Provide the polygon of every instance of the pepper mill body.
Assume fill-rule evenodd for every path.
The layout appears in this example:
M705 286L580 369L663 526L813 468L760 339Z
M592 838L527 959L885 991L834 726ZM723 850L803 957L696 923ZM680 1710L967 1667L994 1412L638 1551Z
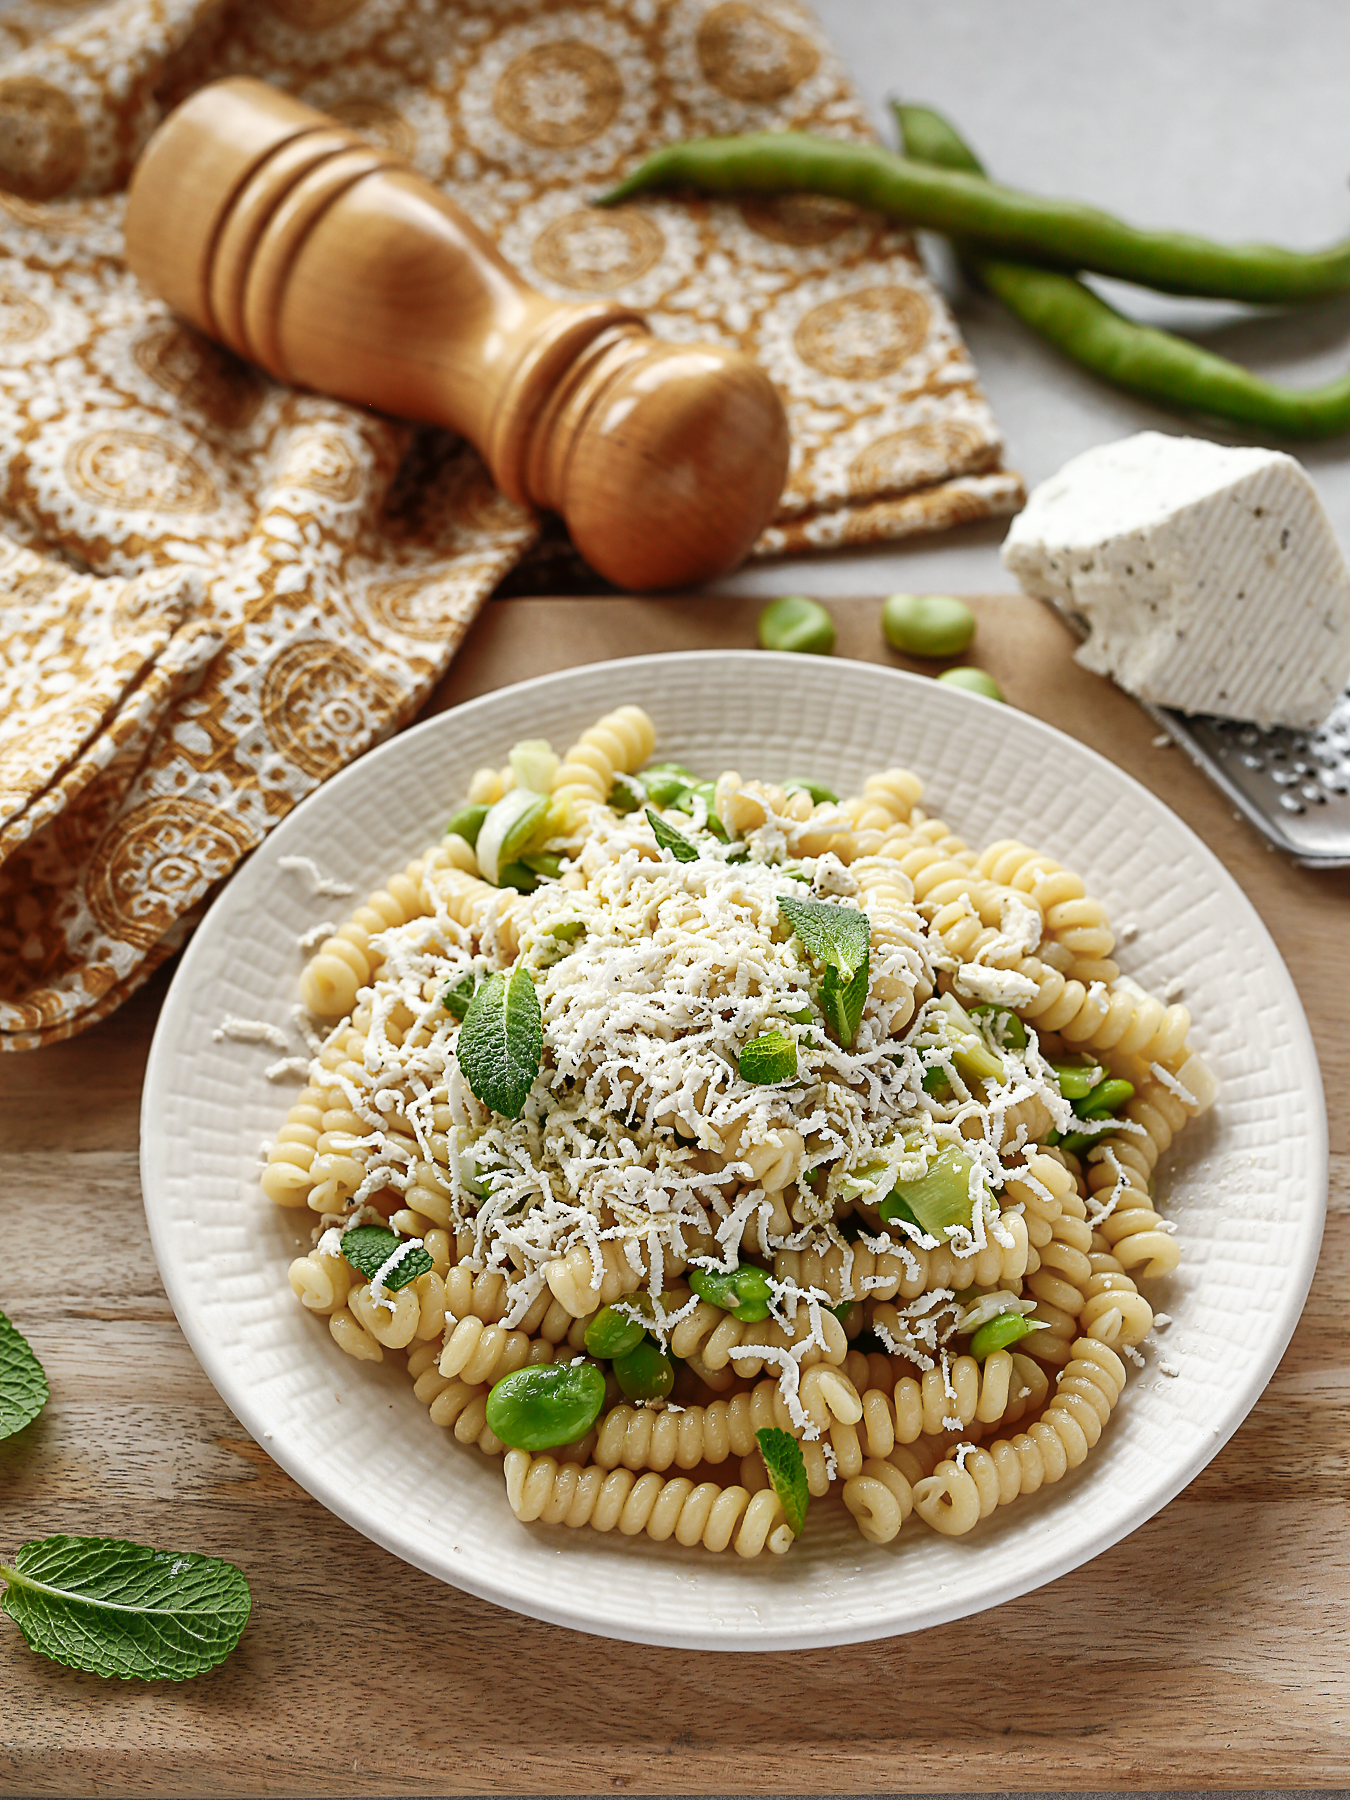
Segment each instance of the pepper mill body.
M527 286L463 212L402 161L300 102L252 78L232 78L201 89L164 120L133 172L126 217L127 261L141 281L199 328L282 380L461 433L480 450L501 490L519 502L561 513L582 556L615 585L638 591L691 585L741 561L774 509L787 472L788 433L780 400L764 372L739 352L712 345L675 345L655 339L637 314L617 305L557 303Z

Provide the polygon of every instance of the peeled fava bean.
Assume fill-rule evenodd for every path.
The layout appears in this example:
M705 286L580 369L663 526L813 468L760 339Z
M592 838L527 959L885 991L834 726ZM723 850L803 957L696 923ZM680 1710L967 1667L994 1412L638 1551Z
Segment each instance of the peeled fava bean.
M829 654L834 648L835 628L831 614L819 602L803 596L787 596L772 602L762 610L758 622L758 637L761 647L769 650Z
M503 1377L491 1389L486 1404L487 1425L499 1439L511 1447L536 1453L574 1442L588 1431L604 1406L606 1378L596 1364L588 1362L527 1365Z
M905 594L893 594L883 603L882 624L884 636L893 647L907 654L923 657L944 658L962 654L972 641L975 630L975 619L971 609L960 600L950 596Z
M945 671L936 677L938 681L960 688L997 702L1003 702L1005 698L997 683L984 671L972 666L959 666Z

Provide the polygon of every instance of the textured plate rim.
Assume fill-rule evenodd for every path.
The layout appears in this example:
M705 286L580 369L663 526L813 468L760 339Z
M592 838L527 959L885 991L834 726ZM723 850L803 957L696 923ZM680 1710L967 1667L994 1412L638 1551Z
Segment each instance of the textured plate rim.
M1152 808L1160 809L1196 852L1214 880L1241 909L1267 952L1268 971L1283 988L1294 1035L1290 1046L1310 1099L1315 1141L1310 1144L1308 1203L1316 1224L1302 1239L1300 1260L1287 1300L1246 1380L1233 1394L1211 1436L1172 1468L1168 1479L1120 1521L1080 1535L1066 1551L1048 1554L1032 1568L1002 1577L992 1571L974 1603L964 1596L930 1603L919 1615L854 1620L835 1626L719 1633L711 1624L683 1629L644 1628L640 1620L597 1617L585 1607L542 1603L520 1588L476 1572L452 1567L400 1534L371 1523L345 1489L307 1455L273 1439L248 1391L195 1320L159 1202L167 1179L168 1140L153 1106L192 1013L193 978L231 909L222 902L245 897L262 858L296 853L312 812L350 782L368 781L383 760L421 738L489 713L507 697L580 683L602 670L648 672L673 664L740 662L748 676L770 663L801 667L800 657L760 651L682 651L616 658L545 674L480 695L382 742L334 775L292 810L230 880L188 943L163 1004L148 1059L142 1097L140 1165L147 1222L162 1281L181 1328L208 1379L245 1429L296 1482L335 1515L394 1555L451 1586L518 1613L591 1635L674 1648L771 1652L824 1647L904 1635L983 1612L1044 1586L1101 1555L1156 1515L1205 1468L1247 1417L1271 1378L1298 1324L1316 1268L1326 1212L1329 1153L1327 1118L1316 1050L1296 987L1264 922L1235 879L1199 836L1152 791L1093 748L1029 713L1012 713L1021 725L1051 742L1067 742ZM875 664L849 662L882 681L921 692L932 685L926 678ZM964 692L961 702L1004 712L998 703Z

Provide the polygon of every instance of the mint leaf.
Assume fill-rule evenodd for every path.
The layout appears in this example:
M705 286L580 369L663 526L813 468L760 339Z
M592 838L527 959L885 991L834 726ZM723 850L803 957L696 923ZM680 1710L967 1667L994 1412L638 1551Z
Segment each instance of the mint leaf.
M781 1030L774 1030L748 1041L741 1051L738 1060L738 1070L742 1079L755 1084L772 1085L791 1081L797 1075L797 1049L795 1041Z
M805 792L815 805L826 803L839 804L839 795L824 785L810 778L788 777L781 784L785 793Z
M861 1019L869 988L869 966L865 960L851 980L845 983L832 964L826 967L818 995L819 1003L842 1046L851 1044Z
M362 1225L347 1230L342 1237L341 1250L346 1260L372 1281L403 1240L393 1230L373 1225ZM422 1247L416 1247L408 1251L380 1283L386 1292L395 1292L434 1268L432 1259Z
M0 1312L0 1440L16 1433L37 1417L50 1395L44 1370L25 1339L4 1314Z
M799 1444L787 1431L774 1427L759 1429L755 1434L771 1484L783 1508L786 1518L795 1536L800 1536L804 1527L809 1500L809 1492L803 1456Z
M251 1598L244 1576L233 1564L193 1553L169 1553L115 1539L57 1536L23 1544L10 1567L0 1563L0 1575L7 1583L0 1606L17 1623L30 1648L66 1666L108 1677L183 1680L203 1673L223 1661L237 1643L250 1614Z
M455 1044L459 1065L475 1096L486 1106L512 1120L519 1117L540 1068L542 1056L542 1015L534 984L528 970L519 964L509 977L499 972L490 977L473 996Z
M867 914L855 908L809 899L781 896L778 901L779 913L787 919L795 935L812 956L836 970L844 982L851 981L859 969L868 966L870 946L870 922Z
M662 820L658 814L648 807L646 815L659 845L670 852L679 862L689 862L699 859L699 850L679 832Z
M458 981L448 985L442 994L441 1003L443 1008L451 1013L454 1018L462 1023L466 1015L478 982L477 972L469 971L460 977Z

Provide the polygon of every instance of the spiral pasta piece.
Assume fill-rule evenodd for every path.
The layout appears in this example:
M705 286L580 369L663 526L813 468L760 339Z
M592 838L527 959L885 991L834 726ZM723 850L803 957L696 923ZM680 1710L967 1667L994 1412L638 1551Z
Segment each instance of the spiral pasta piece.
M718 1131L724 1165L739 1165L748 1170L748 1181L762 1187L766 1194L777 1194L793 1184L801 1174L806 1152L805 1140L796 1130L784 1125L759 1126L752 1119L742 1117Z
M636 705L627 705L607 714L585 732L568 752L554 775L551 797L561 832L576 831L590 811L606 803L617 773L635 773L650 759L657 738L650 717Z
M796 856L817 856L831 850L847 862L852 851L852 836L842 810L832 802L816 803L802 790L787 792L777 785L742 779L736 771L726 771L719 777L714 790L713 811L731 836L740 837L763 827L771 818L783 832L789 854Z
M438 864L428 872L427 885L452 919L468 933L475 948L490 949L511 962L519 953L521 933L533 910L531 897L511 888L494 887L479 876L446 862Z
M544 1265L544 1276L554 1297L573 1317L585 1317L599 1306L609 1304L637 1290L647 1279L646 1251L638 1249L638 1267L628 1258L623 1244L605 1240L598 1245L598 1261L587 1244L578 1244Z
M915 903L912 883L891 857L872 855L858 858L851 866L870 925L870 951L878 966L869 986L869 1006L875 1001L891 1006L887 1027L894 1035L902 1031L918 1006L930 997L932 990L919 949L924 923Z
M527 1364L550 1363L553 1359L556 1347L546 1339L529 1337L526 1333L468 1317L458 1321L447 1334L438 1367L440 1375L449 1378L458 1376L470 1384L493 1383Z
M884 834L899 824L907 824L922 795L924 783L911 771L897 767L870 775L865 781L862 796L844 801L842 810L856 832L880 831Z
M294 1259L289 1266L288 1276L292 1290L307 1310L327 1316L344 1307L351 1287L357 1277L343 1256L320 1252L316 1248L305 1256Z
M517 1519L621 1531L625 1535L644 1533L657 1542L673 1537L684 1546L701 1545L717 1552L732 1546L744 1558L766 1550L778 1555L790 1548L794 1537L776 1495L768 1488L752 1495L740 1485L725 1487L709 1482L695 1484L684 1476L665 1480L653 1471L638 1477L629 1469L560 1464L554 1457L512 1450L504 1458L508 1500Z
M670 1343L675 1356L694 1360L715 1373L733 1361L737 1375L754 1378L764 1369L766 1359L763 1352L791 1352L812 1334L809 1307L800 1305L795 1319L785 1327L772 1320L746 1323L704 1300L672 1330ZM820 1309L819 1318L825 1349L812 1341L793 1358L803 1372L819 1360L842 1365L849 1344L842 1324L831 1311Z
M967 898L979 913L981 900L989 907L992 885L976 871L974 853L939 820L927 820L921 824L895 828L883 841L880 854L895 862L912 885L915 901L925 918L931 919L942 907Z
M748 1457L757 1451L756 1431L778 1425L774 1404L778 1383L766 1378L748 1392L675 1411L658 1411L626 1405L614 1407L599 1420L594 1460L599 1466L664 1471L674 1465L688 1471L703 1462L717 1464L731 1457Z
M275 1204L288 1208L306 1206L314 1184L312 1169L323 1130L324 1090L308 1084L295 1099L274 1142L268 1149L267 1162L259 1181L263 1190Z
M1170 1273L1178 1264L1181 1251L1168 1225L1156 1212L1149 1190L1152 1168L1188 1115L1182 1103L1158 1084L1136 1095L1125 1109L1127 1118L1145 1126L1146 1136L1110 1134L1087 1151L1084 1170L1095 1228L1125 1271L1137 1271L1146 1278Z
M339 1018L353 1010L358 990L371 982L384 960L371 941L380 933L426 914L430 909L422 889L423 859L412 861L403 873L392 876L384 889L374 890L336 933L323 941L306 966L300 978L300 995L305 1006L319 1018Z
M843 1482L842 1499L863 1537L869 1542L883 1544L894 1540L913 1511L913 1491L909 1481L899 1468L884 1458L869 1457Z
M1126 1383L1126 1370L1113 1350L1089 1335L1073 1342L1072 1357L1058 1379L1055 1395L1036 1423L1012 1439L998 1439L986 1449L973 1448L958 1461L945 1461L914 1487L914 1508L930 1527L945 1535L962 1535L1001 1505L1062 1478L1072 1468L1080 1465L1096 1442Z
M1110 958L1115 941L1102 903L1088 895L1082 879L1049 856L1009 838L990 845L976 858L979 872L996 883L1030 895L1042 911L1046 932L1078 958L1098 962Z
M1059 1210L1049 1221L1049 1236L1038 1248L1039 1267L1026 1278L1025 1292L1038 1303L1030 1318L1041 1327L1027 1343L1028 1351L1040 1361L1055 1363L1067 1362L1086 1299L1086 1288L1092 1273L1087 1254L1092 1246L1092 1230L1086 1220L1086 1207L1069 1170L1057 1160L1042 1154L1029 1159L1026 1176L1007 1185L1028 1204L1040 1204L1042 1221L1055 1203Z
M930 1250L912 1244L898 1251L874 1251L861 1239L850 1244L836 1239L827 1246L795 1251L778 1250L773 1255L775 1278L792 1281L803 1290L814 1288L827 1292L831 1306L850 1301L913 1299L933 1287L1008 1287L1026 1274L1029 1241L1026 1222L1015 1212L1004 1214L1000 1224L1013 1241L1007 1246L990 1236L985 1248L964 1257L943 1246Z

